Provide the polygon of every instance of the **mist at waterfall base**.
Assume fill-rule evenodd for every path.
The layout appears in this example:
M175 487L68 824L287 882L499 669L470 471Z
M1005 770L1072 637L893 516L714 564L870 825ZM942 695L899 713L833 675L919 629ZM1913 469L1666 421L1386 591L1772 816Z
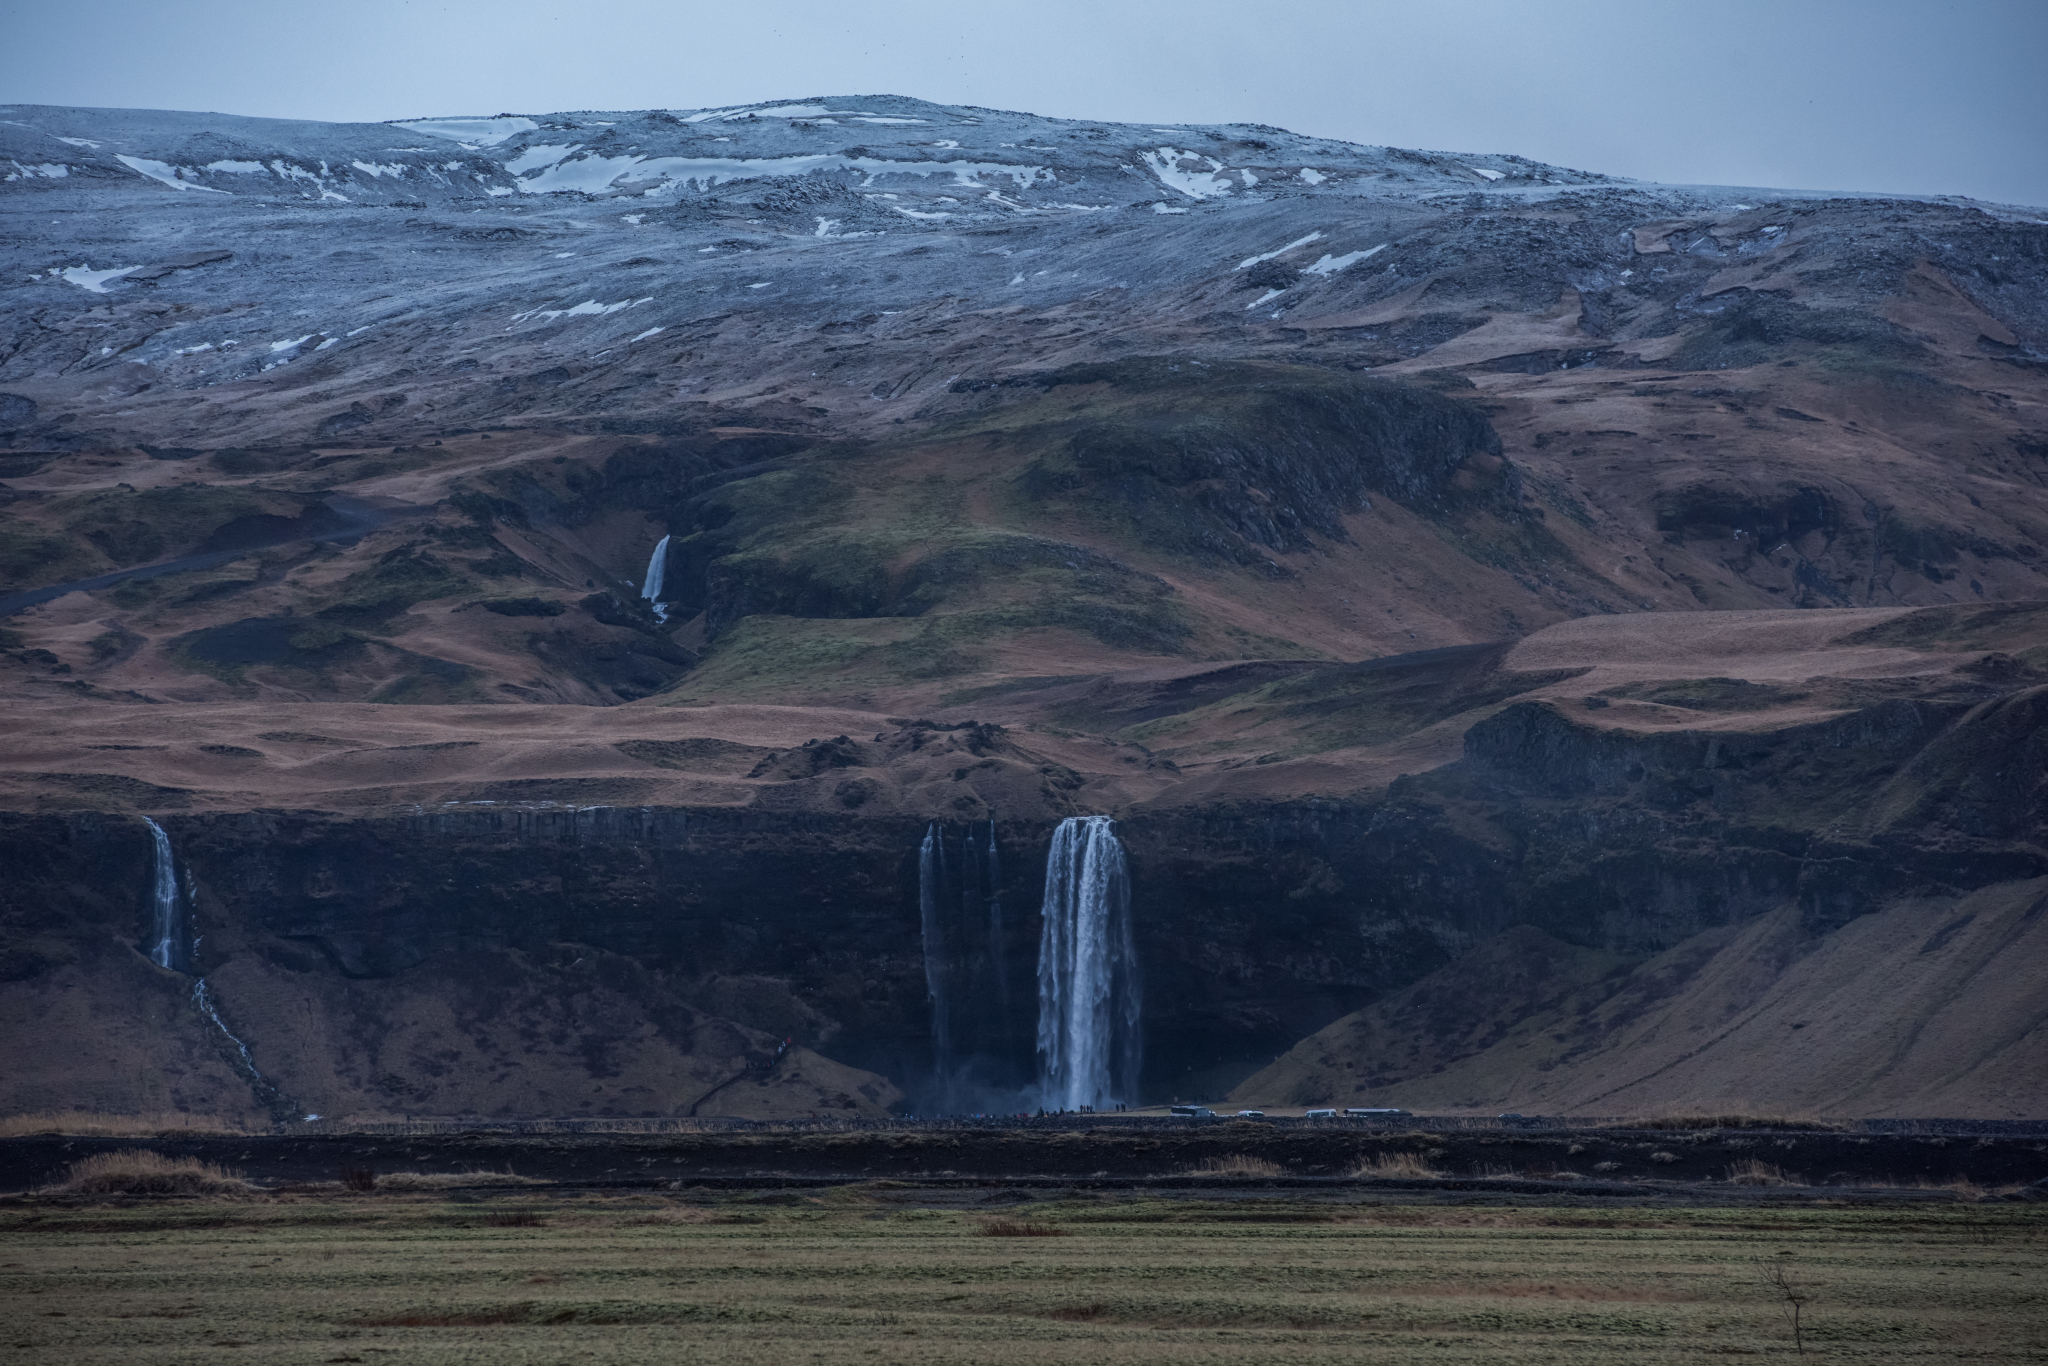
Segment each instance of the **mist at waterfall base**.
M1001 855L994 820L950 828L938 821L927 826L918 853L920 926L931 1017L931 1066L924 1083L909 1087L913 1107L924 1113L1010 1113L1034 1110L1110 1109L1118 1102L1135 1101L1141 1060L1140 998L1125 855L1108 816L1070 817L1055 829L1047 857L1034 977L1016 981L1030 959L1024 917L1004 913Z

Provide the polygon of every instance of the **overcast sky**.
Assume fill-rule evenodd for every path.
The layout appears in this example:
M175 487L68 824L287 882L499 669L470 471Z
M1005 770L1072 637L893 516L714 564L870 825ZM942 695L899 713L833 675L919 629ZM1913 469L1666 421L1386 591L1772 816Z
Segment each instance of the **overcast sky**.
M338 120L588 109L683 108L818 96L886 93L1079 118L1141 122L1255 122L1360 142L1443 150L1515 153L1572 167L1670 182L1956 194L2048 206L2048 0L1174 0L950 0L574 0L366 0L313 4L298 0L0 0L0 98L13 102L163 108Z

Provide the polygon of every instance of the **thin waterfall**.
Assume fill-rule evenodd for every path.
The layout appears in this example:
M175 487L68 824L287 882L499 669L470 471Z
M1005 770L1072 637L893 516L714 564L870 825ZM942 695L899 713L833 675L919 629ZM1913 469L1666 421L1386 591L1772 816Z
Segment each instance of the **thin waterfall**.
M992 972L995 981L1000 1017L1006 1033L1010 1017L1010 994L1006 948L1006 935L1001 897L1001 874L995 820L990 818L985 849L988 896L988 935Z
M230 1063L238 1063L236 1069L250 1086L256 1098L276 1119L312 1121L322 1117L317 1114L301 1114L302 1108L259 1071L249 1046L228 1028L209 989L206 978L196 980L189 997L199 1013L235 1051Z
M199 1011L235 1049L248 1075L265 1086L270 1085L256 1067L248 1046L237 1036L230 1031L218 1012L217 1007L210 995L205 978L201 978L195 982L190 998Z
M953 1071L951 1024L947 987L948 966L947 939L941 922L941 902L945 880L945 855L942 829L938 822L930 823L920 849L919 878L922 948L932 1023L934 1074L943 1085Z
M1053 1109L1105 1108L1116 1101L1134 1098L1140 1060L1139 1024L1141 1003L1130 911L1129 887L1124 852L1107 816L1064 819L1055 831L1048 859L1038 973L1039 995L1038 1049L1043 1103Z
M152 837L152 875L151 898L153 945L149 955L152 961L162 968L177 969L181 956L178 941L178 891L172 847L167 833L150 818L143 817Z
M649 601L658 620L665 622L667 618L666 608L662 600L664 591L667 551L671 538L665 534L658 543L651 555L640 597Z

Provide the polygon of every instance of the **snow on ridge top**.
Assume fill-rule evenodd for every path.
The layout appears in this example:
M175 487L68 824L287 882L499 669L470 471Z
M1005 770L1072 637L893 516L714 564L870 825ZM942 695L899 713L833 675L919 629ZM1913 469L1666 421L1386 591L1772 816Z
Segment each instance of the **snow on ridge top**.
M704 188L731 181L771 176L797 176L815 171L846 170L864 174L869 185L888 175L952 175L954 185L977 188L978 177L1007 177L1023 189L1051 175L1043 166L977 161L901 161L836 154L816 154L763 158L600 156L568 157L576 149L550 145L530 147L505 167L515 175L530 172L517 182L518 192L530 194L564 192L605 193L624 182L646 194L662 188L688 184Z
M715 120L726 122L752 118L817 119L828 121L837 118L849 118L872 124L924 124L928 119L897 115L887 115L860 108L837 109L825 104L804 103L767 106L738 106L699 111L686 116L681 122L695 124Z
M502 115L485 118L456 118L397 121L392 125L478 147L494 146L522 133L536 130L541 126L535 120L519 116Z

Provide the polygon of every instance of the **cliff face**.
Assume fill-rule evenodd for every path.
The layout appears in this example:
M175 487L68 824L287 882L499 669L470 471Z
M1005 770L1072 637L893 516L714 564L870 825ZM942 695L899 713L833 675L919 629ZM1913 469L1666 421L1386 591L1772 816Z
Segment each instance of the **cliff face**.
M955 1047L984 1104L1020 1095L1032 1072L1038 909L1053 817L937 822L834 808L812 770L832 771L816 745L783 751L758 766L815 803L694 808L464 804L364 816L281 810L164 815L191 893L195 974L205 974L269 1082L311 1108L545 1108L671 1113L731 1072L759 1092L776 1038L822 1053L801 1086L778 1074L776 1097L725 1094L765 1112L804 1112L835 1096L866 1110L897 1096L867 1068L929 1100L931 1001L919 907L919 843L936 827L944 844L936 896ZM1535 934L1568 956L1540 978L1561 990L1584 985L1576 953L1609 975L1771 919L1806 952L1869 916L1912 904L1931 917L1958 897L2048 876L2048 767L2039 753L2048 688L1978 685L1983 700L1894 700L1804 723L1633 730L1598 723L1610 710L1536 699L1509 704L1465 730L1462 759L1350 799L1270 799L1134 810L1123 819L1144 988L1147 1095L1217 1095L1306 1033L1445 970L1484 992L1500 935ZM149 844L140 822L91 814L4 818L4 841L18 856L8 912L24 929L9 971L29 984L82 954L143 942ZM1397 1087L1402 1070L1379 1058L1375 1085ZM1525 1014L1558 994L1523 988Z

